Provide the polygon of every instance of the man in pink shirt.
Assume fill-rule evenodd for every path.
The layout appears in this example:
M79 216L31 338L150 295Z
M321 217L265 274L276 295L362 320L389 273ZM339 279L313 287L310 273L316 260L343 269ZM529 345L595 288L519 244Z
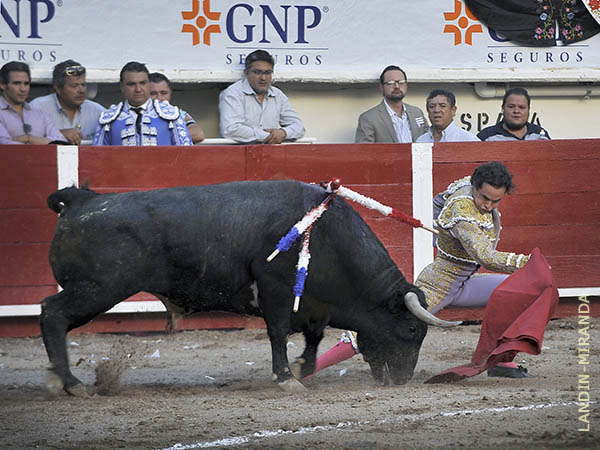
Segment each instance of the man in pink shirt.
M54 141L66 141L65 137L57 129L45 112L32 108L26 101L30 91L30 69L26 63L11 61L0 68L0 86L2 93L0 100L0 144L47 144Z

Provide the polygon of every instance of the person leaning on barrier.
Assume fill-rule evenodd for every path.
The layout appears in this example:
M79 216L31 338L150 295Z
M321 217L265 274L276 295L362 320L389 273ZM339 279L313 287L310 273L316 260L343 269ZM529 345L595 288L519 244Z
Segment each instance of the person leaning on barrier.
M106 110L103 106L86 98L87 93L86 80L86 68L76 61L69 59L56 65L53 70L52 83L55 93L36 98L31 103L32 107L45 111L70 144L79 145L82 140L91 141L97 128L99 116Z
M26 100L30 91L30 67L24 62L11 61L0 68L0 86L2 93L0 100L0 144L46 144L56 141L66 142L65 138L58 130L44 111L33 108Z
M164 101L171 102L172 92L172 88L170 80L163 74L158 72L154 72L149 75L150 85L150 97L153 99L157 99L160 101ZM205 139L205 134L203 130L190 114L180 108L181 116L187 127L193 142L198 143Z
M428 131L417 139L416 143L450 142L473 141L480 141L476 136L457 126L454 122L454 118L457 110L455 95L450 91L439 89L434 89L428 96L426 102L426 107L431 125Z
M483 141L503 141L526 140L547 140L551 139L547 131L539 125L528 122L530 111L530 106L531 100L527 91L523 88L516 87L507 91L503 97L502 106L503 119L495 125L485 128L478 133L478 138Z
M244 78L236 82L221 92L219 99L220 123L220 133L222 137L232 139L242 143L259 142L267 144L278 144L286 140L295 140L303 137L305 130L302 122L286 96L281 90L272 86L274 59L269 53L263 50L256 50L247 56L245 62Z
M355 139L355 143L408 143L415 142L418 137L427 132L428 124L421 109L403 102L408 89L406 73L398 66L390 65L384 69L379 78L379 87L383 97L382 102L359 116Z
M150 88L149 71L144 64L133 61L126 64L120 72L120 87L125 101L112 106L100 116L98 128L94 137L93 145L155 146L160 145L193 145L187 128L181 116L179 108L173 106L168 103L150 99Z

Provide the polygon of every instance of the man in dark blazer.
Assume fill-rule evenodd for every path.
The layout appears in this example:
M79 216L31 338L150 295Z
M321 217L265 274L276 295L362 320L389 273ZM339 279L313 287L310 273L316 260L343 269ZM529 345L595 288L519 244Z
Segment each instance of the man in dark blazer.
M360 115L356 132L355 143L362 143L384 142L393 143L406 143L415 142L417 138L428 131L428 123L421 109L411 105L402 103L407 91L407 80L405 72L399 67L391 65L385 68L379 78L380 89L384 98L381 103Z

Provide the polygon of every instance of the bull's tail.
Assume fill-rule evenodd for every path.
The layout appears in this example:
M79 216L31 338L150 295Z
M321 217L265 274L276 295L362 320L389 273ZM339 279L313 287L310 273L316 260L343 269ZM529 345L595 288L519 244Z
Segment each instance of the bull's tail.
M87 188L68 187L57 191L53 193L48 197L47 202L48 207L55 212L60 214L65 208L74 203L80 203L93 196L97 195L97 193Z

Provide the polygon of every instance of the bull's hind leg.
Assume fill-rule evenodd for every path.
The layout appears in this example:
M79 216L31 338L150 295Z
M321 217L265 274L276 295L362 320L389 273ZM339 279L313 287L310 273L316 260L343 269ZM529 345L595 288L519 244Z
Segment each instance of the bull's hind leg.
M69 366L68 355L65 341L67 332L85 324L101 313L106 311L119 302L122 298L115 299L95 284L86 282L72 284L60 292L43 300L41 304L40 326L43 340L50 362L48 381L48 387L51 392L63 388L67 393L77 396L88 396L87 392L82 382L72 374Z

